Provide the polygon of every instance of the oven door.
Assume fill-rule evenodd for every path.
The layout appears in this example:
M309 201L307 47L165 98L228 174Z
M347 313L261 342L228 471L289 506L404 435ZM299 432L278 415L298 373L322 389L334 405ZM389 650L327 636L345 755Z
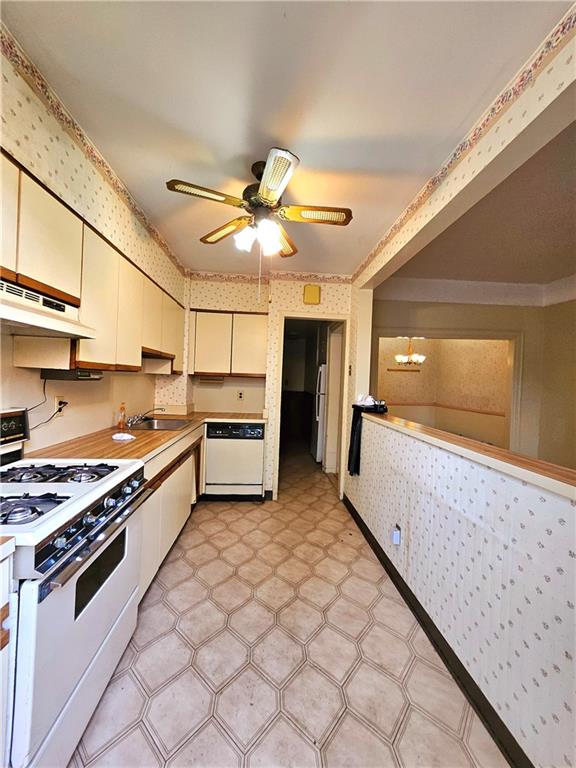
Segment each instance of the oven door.
M19 623L12 759L13 768L27 766L33 759L33 765L49 765L48 758L55 751L50 741L57 743L64 765L67 761L61 750L72 752L81 736L118 661L135 628L137 615L137 591L140 563L141 515L131 515L94 546L98 548L80 567L74 562L50 581L24 581L20 591Z

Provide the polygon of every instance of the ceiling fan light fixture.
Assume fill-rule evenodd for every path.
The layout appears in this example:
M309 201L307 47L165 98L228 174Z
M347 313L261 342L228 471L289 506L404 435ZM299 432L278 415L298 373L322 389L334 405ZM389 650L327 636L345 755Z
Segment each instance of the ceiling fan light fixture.
M271 256L280 252L282 248L282 244L279 227L276 223L268 219L263 219L259 221L257 228L257 237L262 249L263 256Z
M237 249L250 253L257 235L256 229L252 226L247 226L238 233L233 236Z

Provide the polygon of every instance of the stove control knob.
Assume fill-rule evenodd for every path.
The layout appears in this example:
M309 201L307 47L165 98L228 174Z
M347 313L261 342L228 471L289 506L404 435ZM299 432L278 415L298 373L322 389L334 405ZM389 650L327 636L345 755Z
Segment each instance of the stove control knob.
M103 503L105 508L110 509L116 506L116 499L110 496L105 497L105 498Z
M57 549L61 549L65 547L67 542L66 538L63 536L58 536L53 540L53 544Z
M125 495L129 495L131 494L133 489L132 489L131 485L128 484L122 487L122 493Z
M83 524L86 525L90 525L94 524L97 520L97 519L94 515L90 514L86 514L83 518Z
M133 489L137 489L140 486L141 482L139 479L136 478L131 480L131 485Z

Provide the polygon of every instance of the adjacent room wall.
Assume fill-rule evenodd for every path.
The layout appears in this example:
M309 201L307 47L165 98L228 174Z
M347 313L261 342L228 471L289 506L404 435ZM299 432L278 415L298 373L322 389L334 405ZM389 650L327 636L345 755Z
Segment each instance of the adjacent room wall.
M413 335L454 336L478 338L510 338L518 348L518 422L516 436L512 433L511 450L570 467L576 466L575 453L576 431L574 427L574 381L576 366L570 351L574 349L576 337L574 317L576 301L544 307L498 306L422 302L378 301L374 303L373 319L372 388L376 390L378 383L377 374L378 338L382 336Z

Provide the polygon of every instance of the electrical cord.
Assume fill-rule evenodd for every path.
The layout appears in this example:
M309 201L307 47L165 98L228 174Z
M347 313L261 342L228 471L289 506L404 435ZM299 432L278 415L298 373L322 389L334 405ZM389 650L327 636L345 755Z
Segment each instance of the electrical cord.
M48 380L44 379L43 390L42 395L43 393L43 400L35 405L27 409L28 411L29 412L36 409L37 408L44 404L47 400L46 391L46 387L47 381Z
M63 411L64 407L68 406L68 402L63 400L59 400L59 406L49 418L37 424L30 428L30 432L45 424L49 422L59 414Z

